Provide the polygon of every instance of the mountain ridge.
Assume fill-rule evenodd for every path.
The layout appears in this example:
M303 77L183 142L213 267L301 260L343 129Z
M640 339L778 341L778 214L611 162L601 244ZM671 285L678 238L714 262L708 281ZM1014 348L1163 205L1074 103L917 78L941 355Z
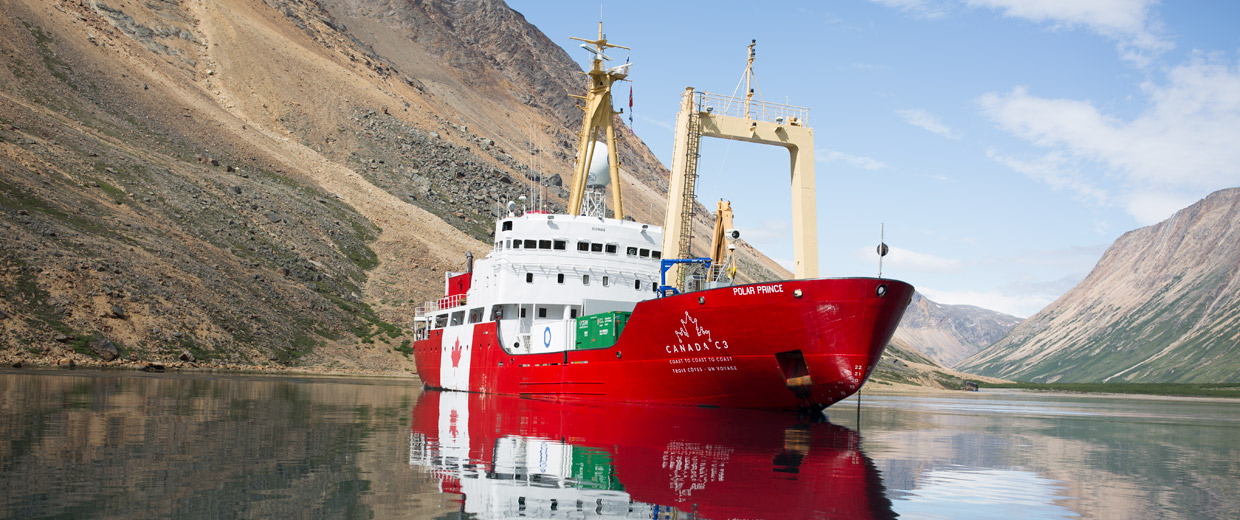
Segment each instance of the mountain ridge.
M1044 309L1012 330L1005 338L962 363L959 368L993 376L1037 382L1162 382L1207 383L1240 381L1240 275L1240 187L1217 191L1157 224L1127 232L1111 245L1085 280Z

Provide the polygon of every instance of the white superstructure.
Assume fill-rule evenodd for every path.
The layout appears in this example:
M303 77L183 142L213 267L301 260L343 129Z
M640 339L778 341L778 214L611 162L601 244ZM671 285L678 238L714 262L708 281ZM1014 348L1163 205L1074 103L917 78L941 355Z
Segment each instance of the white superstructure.
M444 329L444 347L471 342L474 324L497 320L500 343L509 354L556 352L572 349L577 317L612 311L631 311L638 302L656 297L659 283L662 236L662 228L630 221L596 217L529 212L519 215L511 214L497 222L493 249L486 257L476 261L468 273L447 273L445 297L417 310L423 338L429 330ZM455 295L451 284L460 283L469 274L468 290Z

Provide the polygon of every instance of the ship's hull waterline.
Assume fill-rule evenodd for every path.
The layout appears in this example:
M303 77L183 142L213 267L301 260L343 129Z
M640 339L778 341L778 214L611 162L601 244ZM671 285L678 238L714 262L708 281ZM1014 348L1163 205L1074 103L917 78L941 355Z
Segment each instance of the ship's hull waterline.
M607 348L538 353L537 339L531 353L513 353L500 345L513 343L501 337L495 321L429 331L428 337L413 344L419 375L428 387L573 400L591 400L684 405L789 409L826 407L855 393L874 370L911 297L913 286L896 280L869 278L798 280L717 288L638 302L614 345Z

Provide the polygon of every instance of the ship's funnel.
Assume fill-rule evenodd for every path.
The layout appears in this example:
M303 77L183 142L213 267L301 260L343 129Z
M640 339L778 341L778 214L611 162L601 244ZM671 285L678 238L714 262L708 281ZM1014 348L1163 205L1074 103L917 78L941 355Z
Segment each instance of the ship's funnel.
M608 162L609 152L606 143L601 141L596 141L593 146L593 152L588 171L586 185L589 187L604 187L609 185L611 179Z

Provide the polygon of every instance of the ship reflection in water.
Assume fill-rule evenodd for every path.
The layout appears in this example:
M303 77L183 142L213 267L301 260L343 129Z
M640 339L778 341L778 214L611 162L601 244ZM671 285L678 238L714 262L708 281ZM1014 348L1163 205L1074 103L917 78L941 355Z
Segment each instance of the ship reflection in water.
M591 518L895 518L891 503L886 496L880 473L860 448L860 435L852 429L826 423L809 423L790 413L663 406L565 403L470 393L426 391L413 410L409 463L430 468L439 480L442 492L464 495L459 501L462 512L485 518L556 518L581 514Z

